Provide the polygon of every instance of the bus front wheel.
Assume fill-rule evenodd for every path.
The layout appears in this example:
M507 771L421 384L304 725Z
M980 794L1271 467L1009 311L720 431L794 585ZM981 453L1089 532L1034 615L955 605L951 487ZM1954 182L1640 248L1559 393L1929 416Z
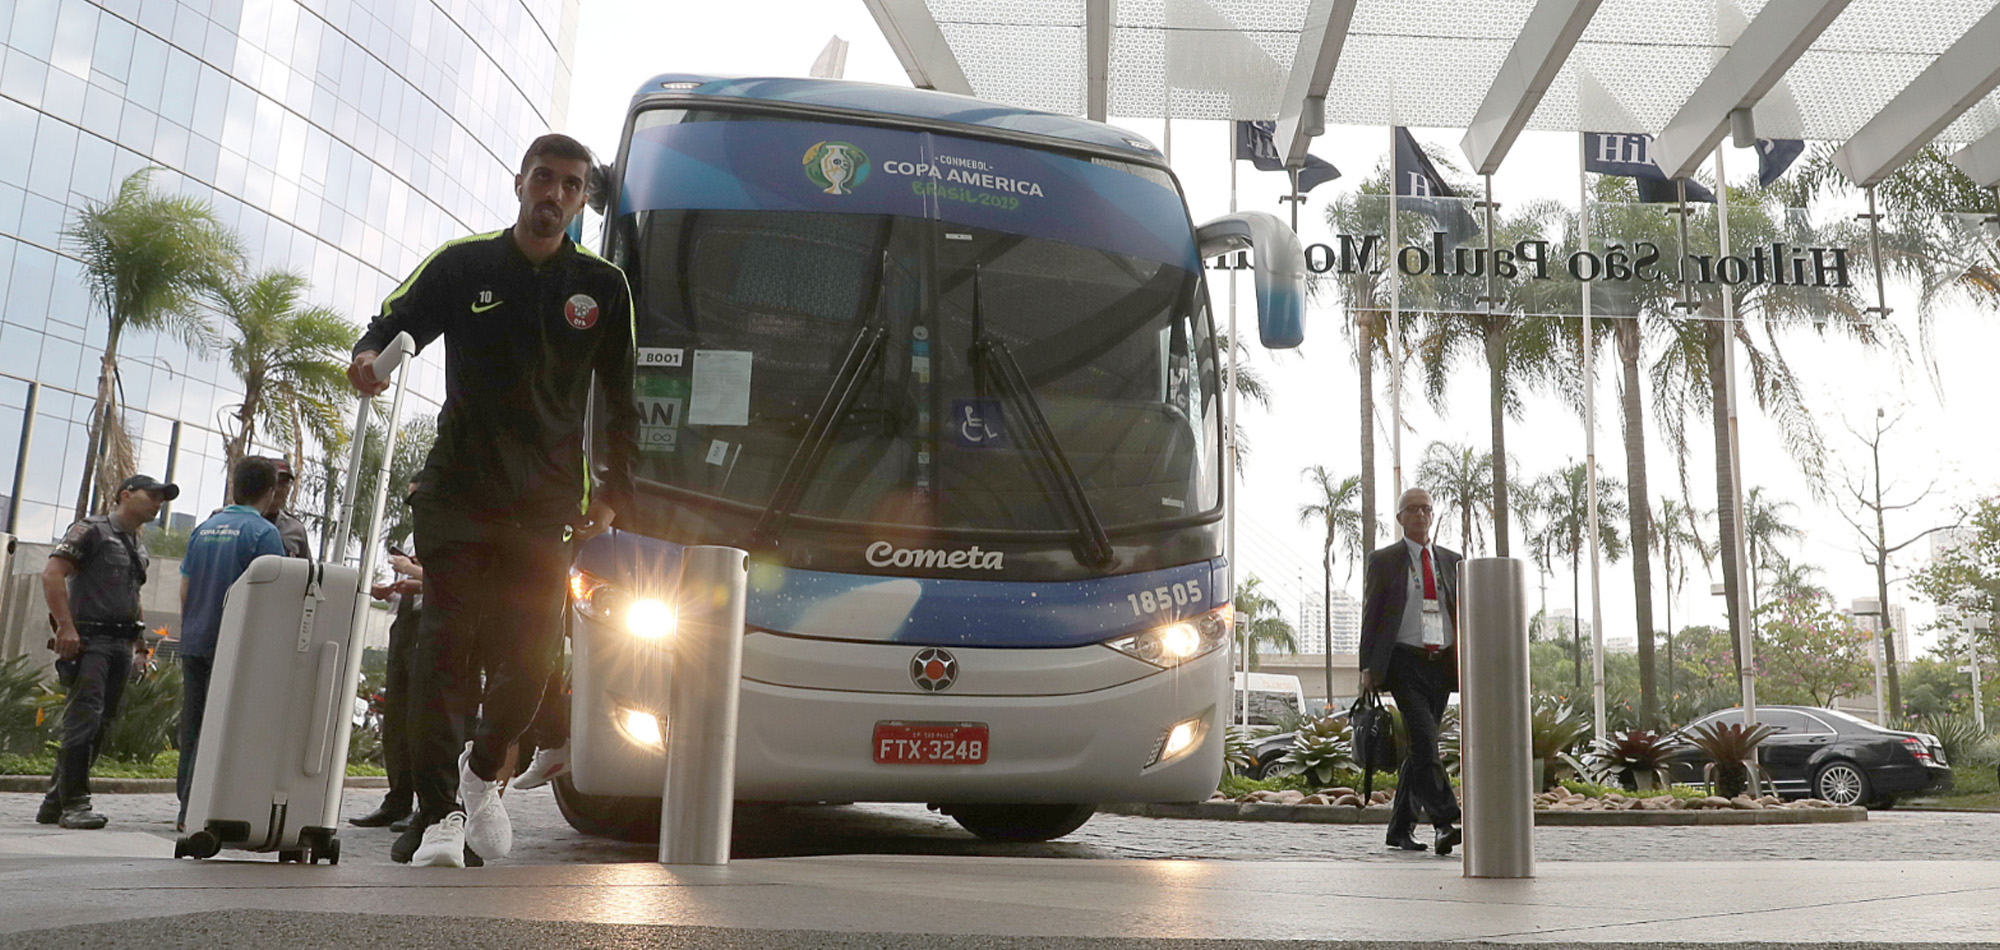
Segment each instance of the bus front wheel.
M552 782L557 803L563 817L572 828L587 835L631 842L647 843L658 841L661 804L658 798L618 797L587 795L577 790L568 774L559 774Z
M1094 804L951 804L941 806L941 810L974 835L986 840L1024 842L1042 842L1062 837L1076 830L1088 821L1095 811Z

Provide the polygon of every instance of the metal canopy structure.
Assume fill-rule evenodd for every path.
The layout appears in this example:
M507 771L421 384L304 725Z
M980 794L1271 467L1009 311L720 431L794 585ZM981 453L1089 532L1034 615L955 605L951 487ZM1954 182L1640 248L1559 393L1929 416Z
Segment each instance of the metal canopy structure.
M1395 125L1468 129L1463 147L1476 172L1492 172L1521 130L1636 132L1657 135L1659 158L1669 174L1689 175L1732 127L1761 136L1842 143L1840 167L1860 184L1872 184L1932 141L1963 145L2000 132L2000 13L1995 0L865 0L916 84L1071 115L1278 120L1280 148L1296 163L1318 127Z

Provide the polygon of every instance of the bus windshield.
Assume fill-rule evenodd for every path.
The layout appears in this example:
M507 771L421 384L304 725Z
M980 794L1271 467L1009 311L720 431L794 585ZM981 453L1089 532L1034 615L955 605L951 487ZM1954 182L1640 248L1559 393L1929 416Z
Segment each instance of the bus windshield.
M682 498L851 524L1035 532L1080 530L1072 495L1107 529L1211 514L1220 503L1215 350L1183 202L1168 175L1146 166L928 132L710 110L654 109L635 118L609 247L632 283L637 312L641 483Z

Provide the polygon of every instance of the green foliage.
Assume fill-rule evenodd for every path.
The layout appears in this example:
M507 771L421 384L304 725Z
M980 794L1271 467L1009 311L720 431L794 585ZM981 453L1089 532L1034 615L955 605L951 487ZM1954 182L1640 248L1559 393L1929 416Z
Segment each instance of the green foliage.
M1692 731L1691 742L1713 762L1716 794L1725 798L1732 798L1744 791L1748 784L1748 769L1746 764L1754 759L1756 746L1776 731L1768 724L1760 722L1750 726L1718 721L1702 725Z
M1831 598L1811 591L1784 590L1760 606L1755 615L1759 627L1755 659L1760 702L1829 707L1838 696L1853 696L1863 691L1863 682L1872 679L1872 667L1867 654L1868 636L1834 611Z
M1251 736L1243 727L1231 726L1224 730L1224 757L1225 772L1229 775L1241 775L1255 764L1251 751Z
M226 448L225 464L230 467L260 438L286 447L295 458L303 460L308 434L316 448L329 449L344 440L344 413L352 397L344 374L356 329L336 311L303 302L308 283L302 275L284 271L271 271L248 277L231 276L212 282L207 291L213 305L237 332L224 346L229 366L245 388L245 398L235 411L237 435Z
M0 662L0 754L28 755L42 751L55 733L44 704L48 691L47 677L26 656L16 656Z
M1298 654L1298 645L1294 629L1283 617L1277 604L1261 590L1261 579L1252 573L1237 587L1233 601L1236 613L1236 622L1242 631L1243 649L1251 671L1259 670L1261 648L1268 647L1285 654Z
M170 751L143 762L123 762L106 757L99 760L92 768L93 777L140 779L173 779L177 776L178 754ZM45 752L34 756L0 754L0 775L48 776L54 767L54 754ZM350 776L380 776L386 773L381 767L350 762L346 774Z
M1605 738L1593 740L1583 760L1586 774L1597 782L1635 789L1640 776L1651 776L1656 787L1667 786L1667 758L1683 744L1679 738L1670 734L1665 736L1645 730L1631 730L1608 734Z
M1565 769L1577 768L1571 751L1590 730L1588 719L1578 715L1566 702L1540 695L1533 700L1531 714L1531 756L1543 763L1543 788L1551 787Z
M1978 751L1991 737L1979 729L1974 718L1968 715L1934 715L1917 718L1911 725L1914 730L1936 735L1943 747L1947 760L1955 767L1986 765L1990 767L1991 763L1977 762Z
M105 738L101 758L131 763L148 763L170 746L175 737L183 698L181 668L176 662L156 665L126 686L118 715L111 723Z
M154 524L145 526L143 536L148 554L155 558L184 558L189 544L193 528L173 529Z
M1354 754L1351 725L1345 717L1326 716L1312 721L1296 732L1293 745L1279 761L1279 767L1290 773L1299 774L1321 786L1328 785L1335 770L1351 770L1358 767Z

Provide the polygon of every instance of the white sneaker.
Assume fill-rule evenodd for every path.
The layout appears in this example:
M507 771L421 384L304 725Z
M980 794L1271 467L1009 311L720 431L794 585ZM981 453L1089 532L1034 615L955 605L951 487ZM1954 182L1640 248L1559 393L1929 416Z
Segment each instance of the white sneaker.
M464 812L454 811L438 822L425 829L421 843L412 856L410 866L443 867L465 868L464 852L466 847L466 817Z
M549 749L538 749L534 754L528 769L512 780L509 787L514 790L527 790L543 786L567 770L569 759L569 747L566 743L560 747Z
M465 810L465 843L484 858L504 858L510 854L513 836L510 819L500 797L505 788L500 783L479 778L470 767L471 748L469 743L459 762L459 799Z

